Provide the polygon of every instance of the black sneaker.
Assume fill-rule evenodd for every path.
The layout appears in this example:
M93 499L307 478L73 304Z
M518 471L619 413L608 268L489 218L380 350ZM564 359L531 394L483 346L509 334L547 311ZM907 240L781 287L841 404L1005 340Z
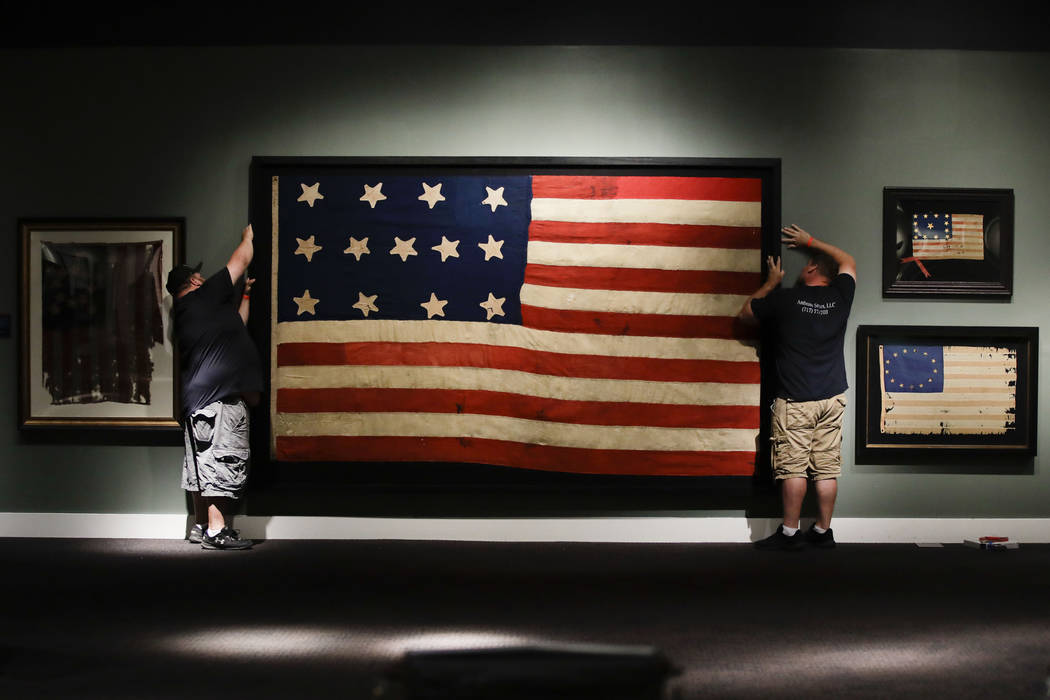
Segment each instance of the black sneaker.
M233 550L246 549L253 546L252 540L248 539L240 539L238 532L226 526L213 537L204 532L201 544L202 549Z
M200 524L194 524L187 535L187 540L191 543L196 544L200 544L202 541L204 533L204 527Z
M789 536L783 533L783 525L777 527L777 530L767 538L754 542L755 548L763 550L777 550L796 551L802 549L805 545L804 534L800 531L796 531L794 535Z
M833 530L829 528L823 533L816 533L814 524L805 532L805 540L813 546L820 548L834 548L836 545L833 534Z

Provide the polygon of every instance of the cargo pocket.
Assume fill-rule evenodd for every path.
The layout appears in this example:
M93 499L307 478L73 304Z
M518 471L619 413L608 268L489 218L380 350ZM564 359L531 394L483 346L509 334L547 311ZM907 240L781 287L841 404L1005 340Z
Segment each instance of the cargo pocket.
M812 427L813 422L812 418L803 407L803 403L785 401L784 418L783 427L788 431L803 430Z
M244 451L246 459L249 446L249 423L247 410L243 404L226 404L223 408L215 442L217 447L221 447L223 451L235 452Z
M248 473L248 450L220 450L216 449L215 456L216 469L214 475L214 484L216 489L233 498L239 498L246 484Z
M236 497L242 490L247 480L250 451L249 440L249 423L247 409L242 403L223 405L214 443L212 458L217 467L216 474L216 485L222 490Z
M205 452L212 446L217 427L217 411L209 406L199 410L193 414L190 419L192 424L192 432L194 443L194 447L197 454Z

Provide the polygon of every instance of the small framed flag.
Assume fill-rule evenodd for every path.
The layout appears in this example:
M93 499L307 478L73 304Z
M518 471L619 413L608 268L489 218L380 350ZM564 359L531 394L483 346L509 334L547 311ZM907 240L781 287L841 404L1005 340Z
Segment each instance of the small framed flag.
M884 205L883 297L924 297L978 299L1009 299L1012 293L1014 191L1006 189L942 189L884 188Z
M1033 456L1036 449L1036 390L1039 328L859 326L857 338L857 391L858 395L856 463L912 462L1013 455Z

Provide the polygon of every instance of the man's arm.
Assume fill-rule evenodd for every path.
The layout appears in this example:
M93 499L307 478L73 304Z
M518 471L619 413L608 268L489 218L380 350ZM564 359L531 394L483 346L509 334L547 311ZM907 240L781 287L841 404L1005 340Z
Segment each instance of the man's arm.
M751 307L751 300L766 297L781 282L784 276L780 258L775 259L771 256L767 257L768 271L767 279L759 289L754 292L744 303L737 315L738 318L744 321L753 323L757 321Z
M253 258L254 251L253 244L253 235L252 226L249 224L242 232L242 238L241 242L234 251L226 265L232 281L235 285L237 281L245 273Z
M245 285L243 292L241 301L238 308L238 312L241 317L244 324L247 325L250 308L250 296L251 288L255 280L254 278L246 278Z
M855 259L843 250L823 241L818 240L810 234L796 225L782 227L782 241L790 248L804 248L825 253L834 259L838 265L840 274L846 274L856 280L857 276Z

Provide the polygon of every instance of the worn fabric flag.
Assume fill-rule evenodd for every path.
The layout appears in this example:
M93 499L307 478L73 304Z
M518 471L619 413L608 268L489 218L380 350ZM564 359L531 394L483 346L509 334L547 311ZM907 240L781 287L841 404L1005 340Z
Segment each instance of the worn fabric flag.
M879 347L882 370L882 388L881 431L887 434L995 435L1004 434L1015 427L1017 362L1016 350L1001 347L961 346L884 345Z
M151 404L151 384L154 367L150 349L165 342L161 303L162 241L137 243L66 243L41 241L42 327L42 354L43 380L53 405L111 402L145 405Z
M741 336L733 320L745 297L760 285L761 180L732 178L426 174L415 176L321 176L314 178L273 177L273 287L272 446L277 460L469 462L565 472L656 475L743 475L753 473L759 424L760 375L755 341Z
M975 214L945 214L925 212L913 214L913 229L912 238L913 254L916 258L932 260L984 260L984 238L983 215Z

